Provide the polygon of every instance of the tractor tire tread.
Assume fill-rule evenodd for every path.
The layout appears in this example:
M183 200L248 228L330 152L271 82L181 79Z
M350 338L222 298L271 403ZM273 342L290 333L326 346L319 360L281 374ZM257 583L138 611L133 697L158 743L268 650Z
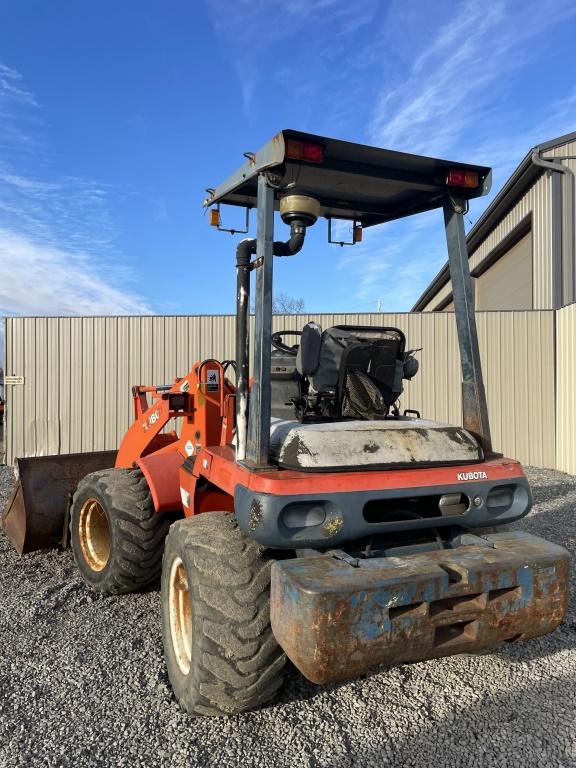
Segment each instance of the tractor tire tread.
M85 580L96 591L111 594L119 594L138 590L157 580L160 575L164 542L171 522L170 518L155 511L150 491L145 477L139 469L109 469L87 475L79 484L73 499L70 524L71 538L77 562ZM76 540L75 529L82 502L92 494L100 501L107 515L112 538L112 546L108 563L102 572L95 573L84 563Z
M164 574L168 571L168 561L174 551L181 557L187 569L194 621L192 656L195 668L189 672L187 685L174 686L181 705L188 713L198 715L232 714L254 709L271 701L282 684L286 657L277 643L271 630L269 602L271 559L264 548L245 536L238 526L235 517L230 512L209 512L176 523L171 527L166 544ZM163 603L168 606L167 585L163 576ZM173 666L167 653L168 670L173 683ZM165 627L165 646L171 641Z

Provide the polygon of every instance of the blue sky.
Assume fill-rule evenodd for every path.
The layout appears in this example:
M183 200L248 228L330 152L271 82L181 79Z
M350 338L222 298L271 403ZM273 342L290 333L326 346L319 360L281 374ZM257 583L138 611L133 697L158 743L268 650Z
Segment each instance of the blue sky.
M490 2L339 0L123 0L73 3L62 0L14 0L0 4L0 314L226 313L235 310L234 237L211 230L201 208L205 188L219 183L242 162L242 152L256 149L281 128L289 127L390 148L493 165L495 192L532 145L576 129L576 72L573 49L576 30L576 4L571 0L494 0ZM327 244L324 224L315 226L306 249L295 259L276 260L276 289L304 298L307 311L374 311L379 299L385 311L408 310L446 259L441 214L433 213L369 231L362 246L341 249ZM487 203L485 198L472 205L469 219L474 222Z

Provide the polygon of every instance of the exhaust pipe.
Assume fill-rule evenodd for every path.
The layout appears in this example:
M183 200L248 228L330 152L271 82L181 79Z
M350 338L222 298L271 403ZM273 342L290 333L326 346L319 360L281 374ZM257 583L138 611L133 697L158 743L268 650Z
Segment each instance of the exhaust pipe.
M249 362L250 273L256 263L251 261L251 257L257 251L257 239L246 238L239 242L236 251L237 285L236 306L236 461L245 460L248 420ZM280 202L280 211L283 221L290 226L290 238L287 242L277 241L273 242L273 254L277 256L293 256L301 250L305 240L306 228L317 221L320 207L318 201L308 196L292 194L282 198Z

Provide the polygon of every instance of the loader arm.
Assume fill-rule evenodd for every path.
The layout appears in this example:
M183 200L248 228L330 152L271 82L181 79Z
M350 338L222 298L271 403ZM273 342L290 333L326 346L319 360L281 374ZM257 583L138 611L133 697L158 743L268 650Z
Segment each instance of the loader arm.
M172 418L181 414L170 409L170 398L166 396L174 387L147 387L135 386L133 391L135 419L126 433L120 445L117 456L116 463L116 468L129 468L133 466L135 461L149 454L162 449L169 445L178 441L178 434L174 431L163 434L159 434ZM145 409L148 393L152 394L152 403Z
M130 468L147 457L178 453L185 459L209 445L225 445L231 442L235 425L234 412L234 386L226 379L224 366L218 360L208 359L194 365L185 377L175 379L172 385L146 386L133 386L133 395L135 419L126 433L119 448L116 464L116 468ZM182 418L182 428L179 435L176 431L162 432L170 420Z

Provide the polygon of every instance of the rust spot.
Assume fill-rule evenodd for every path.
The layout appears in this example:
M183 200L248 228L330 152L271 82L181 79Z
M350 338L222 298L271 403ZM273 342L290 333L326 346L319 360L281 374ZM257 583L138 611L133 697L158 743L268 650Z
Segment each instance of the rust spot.
M250 507L249 522L250 529L254 532L260 524L262 520L262 506L260 501L255 498L252 502Z
M337 534L341 529L343 525L343 519L340 517L335 517L328 520L324 523L323 528L325 532L329 536L333 536Z

